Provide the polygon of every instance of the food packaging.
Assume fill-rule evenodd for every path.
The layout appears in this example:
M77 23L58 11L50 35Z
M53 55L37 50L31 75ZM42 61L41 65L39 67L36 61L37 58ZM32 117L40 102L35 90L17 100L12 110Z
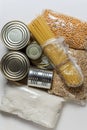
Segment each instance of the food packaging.
M16 21L11 21L5 24L2 29L1 32L1 37L4 44L8 49L18 51L16 50L21 50L22 49L26 47L24 46L27 46L29 42L30 38L30 33L27 27L23 22L15 20Z
M42 89L49 89L47 90L51 89L53 77L53 71L46 70L40 69L34 67L30 67L28 75L28 80L27 85L30 87L34 87Z
M66 15L52 11L53 10L48 10L48 9L44 11L42 15L45 18L46 22L50 28L52 32L53 32L56 37L63 36L65 38L66 42L69 46L69 47L77 49L82 49L87 50L87 22L79 20L79 19Z
M60 76L68 87L73 87L73 88L81 86L83 84L84 78L82 71L80 67L77 63L75 59L68 53L68 47L66 45L65 41L63 37L58 37L60 38L48 40L44 46L44 53L48 56L52 63L54 63L56 71L58 72L56 73L60 75Z
M32 20L32 21L28 26L31 32L34 36L42 48L44 53L50 60L52 62L56 69L58 74L60 74L60 75L62 79L68 87L78 87L82 85L84 79L83 76L82 72L80 68L70 55L68 54L68 50L66 49L67 47L65 43L64 45L64 38L59 37L57 38L56 39L53 33L50 29L50 28L47 24L45 18L43 16L39 15L36 19Z
M78 88L70 88L66 87L66 85L62 82L61 78L57 75L56 71L54 72L53 83L51 90L49 90L49 93L64 97L66 99L71 101L72 100L78 103L82 104L86 103L87 97L87 52L83 50L79 50L69 49L69 53L77 59L73 59L75 60L76 60L76 61L81 68L82 72L84 76L84 80L83 85L82 85Z
M25 54L21 52L17 51L10 51L6 53L1 59L1 70L3 74L3 76L7 77L5 78L10 80L13 81L19 81L23 79L27 76L29 70L30 64L29 60Z
M60 117L61 112L63 107L64 99L53 95L51 95L46 92L38 90L33 88L29 88L26 86L17 86L10 82L6 82L8 81L4 79L3 78L0 74L0 78L3 82L4 80L3 87L0 84L0 89L3 89L0 92L0 110L17 116L26 120L29 120L46 127L51 128L55 127Z

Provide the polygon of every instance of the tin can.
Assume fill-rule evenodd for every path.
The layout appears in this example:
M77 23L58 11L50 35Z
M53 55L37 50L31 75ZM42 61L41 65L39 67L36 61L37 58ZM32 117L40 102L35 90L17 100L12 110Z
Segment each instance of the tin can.
M29 45L26 49L26 53L29 58L34 61L38 60L41 56L42 55L42 51L41 47L36 43L38 42L31 42L33 43Z
M40 61L37 65L36 63L36 66L41 69L53 70L54 68L53 64L52 64L48 58L43 54L41 58L41 63Z
M32 41L30 45L28 45L28 47L26 49L26 54L29 58L32 64L33 65L39 68L44 69L51 69L52 71L53 67L51 64L51 63L47 57L43 54L42 53L42 47L41 49L40 45L38 45L37 41L33 41L33 43Z
M5 44L6 47L11 50L19 50L24 48L28 43L30 39L30 33L26 25L20 21L11 21L4 25L3 29L2 27L1 35L2 39Z
M46 89L50 89L52 84L53 75L53 71L46 70L34 68L30 68L29 70L28 79L28 86L33 87L42 88Z
M2 57L1 62L1 69L3 73L6 78L12 81L19 81L26 77L26 75L27 75L29 70L29 66L30 66L28 58L22 53L17 51L13 51L9 52Z

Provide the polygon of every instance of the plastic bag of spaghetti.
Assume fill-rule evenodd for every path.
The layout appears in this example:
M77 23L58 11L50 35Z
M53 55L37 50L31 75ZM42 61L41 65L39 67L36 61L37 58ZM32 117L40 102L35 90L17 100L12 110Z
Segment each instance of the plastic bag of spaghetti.
M81 86L83 84L84 78L82 71L80 67L77 63L75 59L68 53L68 47L66 46L64 38L60 37L60 38L48 40L45 45L42 46L45 54L46 54L54 65L57 71L57 72L65 83L67 87L73 87L73 88Z
M56 71L54 71L54 74L52 87L50 91L49 92L49 93L54 94L58 96L61 96L69 100L74 100L74 101L83 105L85 102L86 104L87 98L87 52L83 50L79 50L69 49L69 53L77 59L77 62L79 66L80 66L84 77L84 81L83 83L80 87L74 88L70 88L65 85L62 81L60 77L57 75Z
M65 83L68 87L79 87L83 82L83 75L80 68L77 64L77 63L72 60L72 58L70 58L70 53L69 55L67 48L65 43L64 45L64 39L60 38L61 37L56 38L53 33L50 29L46 22L45 18L41 15L38 16L38 17L33 20L32 21L28 26L29 29L36 39L42 48L45 55L48 57L55 67L59 75L59 72L61 76Z
M57 37L61 36L65 37L66 42L71 48L80 49L86 49L87 51L87 22L84 22L76 18L69 16L59 13L55 12L51 10L45 10L43 14L42 14L46 20L47 23L51 30L54 34Z
M0 108L1 111L7 112L11 114L16 115L21 118L32 121L46 127L51 128L55 127L60 116L61 110L62 112L63 104L64 100L62 98L55 96L49 94L43 91L42 91L32 88L24 86L17 86L12 84L8 82L4 79L3 88L2 87L3 94L1 95ZM1 88L1 84L0 86Z

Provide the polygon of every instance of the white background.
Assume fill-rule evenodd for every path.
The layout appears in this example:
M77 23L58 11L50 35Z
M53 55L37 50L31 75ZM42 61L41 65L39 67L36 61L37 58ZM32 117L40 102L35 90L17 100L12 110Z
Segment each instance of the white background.
M87 20L87 0L49 0L0 0L0 30L5 23L11 20L20 20L27 24L28 23L36 16L40 13L45 9L52 9L55 11L63 13L77 17L84 20ZM68 103L65 106L59 122L54 130L87 130L87 105L86 107L82 107L77 105ZM50 130L35 124L31 122L25 121L21 119L14 117L4 113L0 113L0 130ZM4 52L4 48L2 44L0 42L0 60ZM0 81L0 86L2 85Z

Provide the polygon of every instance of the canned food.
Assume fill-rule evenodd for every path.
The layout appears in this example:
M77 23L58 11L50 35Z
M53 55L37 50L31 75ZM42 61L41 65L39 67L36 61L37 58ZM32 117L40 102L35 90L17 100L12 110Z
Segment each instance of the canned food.
M40 62L36 64L35 64L38 68L42 69L46 69L53 70L54 66L53 68L53 65L48 58L44 55L42 55L41 60L41 62Z
M19 50L24 48L28 43L30 39L30 33L26 25L20 21L11 21L7 23L7 25L6 23L2 29L1 33L2 39L5 44L6 47L11 50Z
M28 57L32 60L37 60L41 57L42 53L42 49L41 48L37 43L38 42L33 42L33 43L29 45L26 49L26 53Z
M2 57L1 62L1 69L3 73L6 78L13 81L17 81L21 80L26 77L27 73L28 74L29 67L30 63L29 65L29 60L27 58L23 53L15 51L10 51L12 52L9 52Z
M50 89L51 87L53 76L53 71L46 70L34 68L30 68L29 70L28 79L28 86L35 87L39 88Z

